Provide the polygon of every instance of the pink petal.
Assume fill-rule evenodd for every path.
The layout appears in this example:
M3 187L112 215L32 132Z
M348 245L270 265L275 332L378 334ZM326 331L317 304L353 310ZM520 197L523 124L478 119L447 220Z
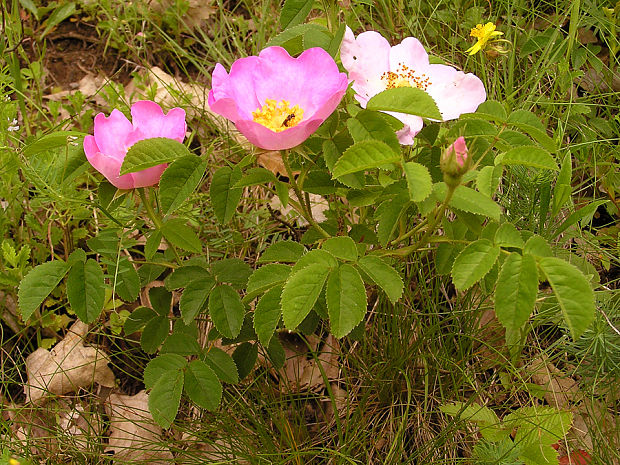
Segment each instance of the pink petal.
M458 118L461 114L476 111L479 105L486 100L486 92L482 81L477 77L470 73L466 74L449 66L441 65L430 65L429 70L431 81L427 91L435 100L442 115L444 120L449 120Z
M371 97L385 89L385 83L381 81L381 75L390 69L389 55L391 46L388 41L375 31L368 31L360 34L355 38L351 29L347 27L340 50L341 60L349 74L349 78L354 81L353 88L357 94L356 97L363 107Z
M324 50L317 47L306 50L297 58L291 57L286 50L280 47L269 47L260 52L259 57L260 61L256 71L256 94L261 106L267 99L282 100L288 101L291 105L298 105L304 109L304 119L309 118L332 94L340 89L346 77L345 73L340 73L334 59Z
M141 138L137 140L157 137L164 137L173 139L182 142L185 136L186 129L185 116L185 111L180 108L174 108L165 115L159 105L151 101L138 101L132 105L131 110L133 124L133 128L141 134ZM138 139L134 135L134 142Z
M93 136L87 135L84 139L84 149L87 159L94 168L106 177L111 184L120 189L130 189L134 187L132 174L128 174L123 176L119 176L121 166L123 160L115 157L111 157L100 152L100 151Z
M99 113L94 120L94 137L97 145L101 152L106 154L107 156L116 158L122 162L127 150L126 142L133 129L131 122L125 117L123 113L115 108L107 118L103 113Z
M152 186L158 184L162 174L168 166L167 164L161 164L138 172L132 173L133 179L133 187L135 188Z
M210 93L213 97L213 101L216 102L221 99L229 98L236 102L237 106L238 117L251 118L252 111L261 106L256 96L255 85L255 80L256 70L258 66L259 59L256 55L236 60L232 65L230 74L227 74L223 66L218 63L214 70L212 78L212 89ZM226 115L222 115L232 120L235 120Z
M404 65L420 74L424 72L429 64L428 54L419 40L412 37L407 37L399 44L392 47L389 53L390 70L395 72L401 64Z
M250 120L244 120L238 121L236 125L238 130L253 144L261 148L268 150L280 150L292 148L304 142L310 135L316 131L323 121L319 119L314 120L307 120L303 121L296 126L281 132L277 133L260 124Z
M393 112L384 112L402 121L405 127L395 132L401 145L412 145L414 142L414 138L423 126L423 119L418 116Z

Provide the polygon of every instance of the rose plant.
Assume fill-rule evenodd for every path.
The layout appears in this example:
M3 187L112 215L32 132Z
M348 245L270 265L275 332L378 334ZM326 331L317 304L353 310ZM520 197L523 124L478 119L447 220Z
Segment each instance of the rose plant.
M235 383L250 373L260 348L277 367L285 361L277 333L279 329L313 331L322 320L336 338L363 334L370 296L391 301L396 312L407 282L402 271L407 263L433 262L436 274L447 276L458 293L472 290L493 297L498 320L505 327L508 350L517 355L525 341L531 314L544 302L556 304L560 325L574 338L579 338L594 317L594 296L591 283L579 268L554 253L548 244L593 211L578 210L562 220L553 216L570 201L571 156L558 145L535 114L487 98L481 79L448 65L432 64L420 41L409 36L395 46L372 30L356 35L343 25L332 31L315 23L288 28L257 55L238 59L227 72L221 64L215 65L209 97L210 110L231 120L255 147L237 164L215 167L208 190L213 210L221 224L230 222L245 188L252 186L292 207L296 218L284 222L300 240L275 241L260 252L255 267L238 258L210 259L183 205L203 181L208 162L182 144L186 130L183 110L173 109L166 114L153 102L138 102L131 107L132 124L117 110L95 117L94 136L85 136L84 149L90 163L119 189L135 188L140 198L134 227L146 237L145 247L134 250L131 260L117 251L135 244L122 229L107 228L88 241L89 252L77 249L67 261L55 260L34 268L21 282L18 299L24 320L30 318L53 289L66 277L67 300L79 318L89 323L100 319L107 287L126 303L136 302L143 280L162 279L166 286L150 288L148 305L135 308L124 323L125 334L141 333L140 342L145 352L160 354L149 363L143 376L153 417L165 428L175 420L183 390L194 403L212 411L219 406L223 382ZM559 173L555 188L538 208L539 220L528 228L512 224L498 198L505 173L515 169ZM129 193L112 191L102 180L98 206L112 221L117 199ZM285 177L256 164L258 152L279 149ZM315 218L309 195L321 195L330 202L323 221ZM207 348L199 342L198 319L211 323ZM541 282L549 283L550 293L538 293ZM216 340L235 349L223 351L212 342ZM338 56L348 75L339 71ZM301 51L298 44L313 45Z

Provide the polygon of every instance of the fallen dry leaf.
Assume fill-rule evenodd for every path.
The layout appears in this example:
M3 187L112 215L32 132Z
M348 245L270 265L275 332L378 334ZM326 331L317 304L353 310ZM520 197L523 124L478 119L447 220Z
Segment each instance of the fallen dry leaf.
M90 386L94 383L107 387L113 387L115 383L115 378L113 373L107 365L109 360L106 354L97 348L84 345L83 339L88 330L88 325L78 320L72 325L64 339L50 350L40 348L28 356L26 360L26 369L28 382L24 387L27 402L37 402L41 400L45 400L48 395L60 395L75 391L79 388Z
M188 8L186 12L182 15L181 20L187 23L188 26L193 29L199 28L217 11L215 1L203 0L188 0L186 4ZM171 8L177 9L177 2L170 0L158 0L150 3L151 8L156 11L162 13Z
M329 204L327 200L318 194L309 194L310 204L312 216L316 222L320 223L326 220L325 212L329 209ZM293 210L290 204L285 207L283 207L279 197L274 196L269 204L272 209L280 212L285 218L292 212L294 212L294 218L297 222L299 226L307 226L308 222L303 217ZM297 197L292 189L289 192L289 198L297 202Z
M570 404L576 401L579 393L579 388L578 383L560 370L543 354L538 357L533 359L525 368L525 372L531 375L532 381L541 387L545 392L544 397L548 404L561 410L565 410L570 407Z
M109 444L104 453L114 455L114 461L130 463L156 465L168 465L174 461L174 457L168 448L163 446L161 437L162 429L154 421L148 409L148 395L144 390L132 396L117 394L110 394L105 406L106 412L110 419L110 433Z

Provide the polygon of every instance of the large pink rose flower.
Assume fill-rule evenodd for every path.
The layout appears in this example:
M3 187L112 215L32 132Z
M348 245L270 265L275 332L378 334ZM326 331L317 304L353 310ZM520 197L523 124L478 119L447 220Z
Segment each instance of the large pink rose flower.
M308 138L337 107L347 89L348 81L346 74L340 73L335 62L327 52L320 48L310 48L296 58L291 57L285 49L280 47L267 47L259 55L239 59L234 62L229 75L221 64L217 63L212 76L212 88L207 99L211 110L231 120L239 131L253 144L267 150L287 149L298 145Z
M428 54L418 39L411 37L406 38L399 44L392 47L386 39L375 31L367 31L355 37L351 29L347 27L340 50L342 63L349 74L349 78L354 81L353 88L356 93L356 98L364 109L371 97L389 88L408 86L423 89L435 100L444 121L458 118L461 114L474 111L487 98L484 86L480 79L470 73L466 74L449 66L437 64L429 64ZM404 127L396 133L401 144L412 145L414 136L422 129L423 123L422 117L399 113L390 113L404 123Z
M158 165L144 170L120 176L120 169L129 148L135 143L141 140L158 137L168 138L183 142L187 128L185 120L185 111L180 108L173 108L165 115L160 106L153 101L138 101L131 106L131 112L133 123L128 120L123 113L115 108L107 118L103 113L99 113L94 120L94 136L88 135L84 138L84 150L88 160L94 168L105 176L111 184L121 189L127 189L151 186L157 184L167 164Z

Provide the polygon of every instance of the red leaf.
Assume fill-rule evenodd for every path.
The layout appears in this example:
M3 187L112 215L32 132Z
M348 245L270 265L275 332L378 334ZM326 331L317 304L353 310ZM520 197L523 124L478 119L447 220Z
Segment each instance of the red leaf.
M591 462L591 457L585 450L580 449L573 452L568 456L561 457L559 460L559 465L589 465Z

